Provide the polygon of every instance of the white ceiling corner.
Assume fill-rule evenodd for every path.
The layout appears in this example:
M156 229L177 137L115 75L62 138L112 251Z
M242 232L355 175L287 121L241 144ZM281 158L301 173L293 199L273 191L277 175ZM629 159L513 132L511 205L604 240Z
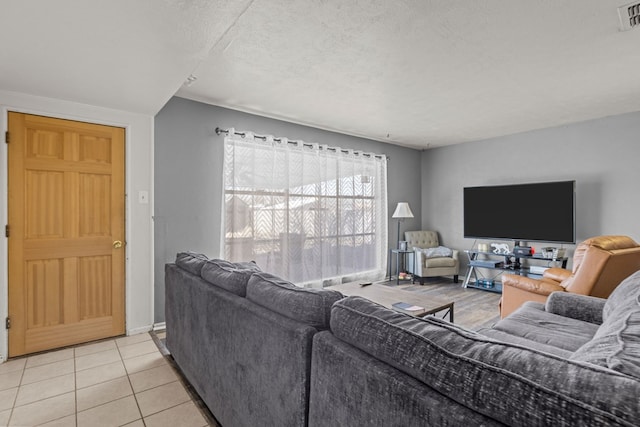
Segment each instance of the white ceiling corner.
M249 1L169 0L88 0L57 0L53 2L30 0L9 0L2 2L0 10L0 89L32 94L146 114L155 115L178 89L187 77L208 54L236 16L241 12Z

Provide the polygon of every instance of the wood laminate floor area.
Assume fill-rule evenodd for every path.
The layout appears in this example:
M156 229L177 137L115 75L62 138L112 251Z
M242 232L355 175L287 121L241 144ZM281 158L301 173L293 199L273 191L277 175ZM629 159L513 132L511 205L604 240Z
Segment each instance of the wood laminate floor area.
M385 285L409 291L417 292L428 295L433 295L440 299L450 300L454 302L455 323L473 330L490 327L500 319L499 302L502 294L473 288L463 288L460 283L453 283L451 279L445 278L437 277L426 279L423 286L417 283L411 285L411 281L401 281L397 286L395 279L391 281L379 282Z

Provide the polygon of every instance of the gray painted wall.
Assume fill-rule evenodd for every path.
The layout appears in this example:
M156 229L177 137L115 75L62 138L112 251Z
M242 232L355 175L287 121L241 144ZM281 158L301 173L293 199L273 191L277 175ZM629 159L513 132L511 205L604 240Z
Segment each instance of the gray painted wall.
M590 121L424 151L422 157L422 228L439 230L446 245L460 249L470 249L474 242L463 238L463 186L490 185L576 179L576 237L578 242L589 237L606 234L626 234L640 242L640 191L638 187L640 180L640 113L631 113ZM498 215L512 215L519 207L507 205L490 207ZM572 256L574 246L566 246ZM535 247L547 246L539 243L531 243ZM549 212L553 213L553 206L549 206Z
M388 155L389 237L390 246L396 247L397 221L390 218L398 201L408 201L416 218L402 223L402 231L419 229L422 216L421 207L420 152L415 150L243 113L180 98L173 97L155 118L155 214L154 219L155 237L155 322L164 322L164 264L174 260L177 252L187 250L204 253L211 257L219 257L222 195L223 137L215 134L214 129L218 127L252 131L258 134L267 134Z

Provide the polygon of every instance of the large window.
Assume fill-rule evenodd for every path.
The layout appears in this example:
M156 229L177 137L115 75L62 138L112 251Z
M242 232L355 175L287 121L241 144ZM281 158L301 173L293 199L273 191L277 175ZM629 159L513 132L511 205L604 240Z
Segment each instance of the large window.
M224 178L225 214L223 239L225 258L235 261L255 260L262 269L299 284L324 283L347 276L364 275L383 277L386 265L387 231L386 158L382 156L271 137L256 137L248 132L239 134L230 129L225 140Z

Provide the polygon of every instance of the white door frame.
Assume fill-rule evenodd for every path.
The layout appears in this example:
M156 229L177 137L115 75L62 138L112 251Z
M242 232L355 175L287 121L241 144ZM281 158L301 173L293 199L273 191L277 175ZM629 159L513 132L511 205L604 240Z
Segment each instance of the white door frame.
M12 111L78 121L82 121L125 128L125 191L126 195L125 212L126 257L125 280L125 328L128 335L152 330L154 316L153 309L154 274L153 265L153 161L153 130L154 118L150 116L23 94L0 91L0 128L2 132L0 140L0 198L1 202L0 214L0 363L7 359L8 351L8 334L3 325L8 312L8 241L3 230L8 221L7 152L4 136L7 129L8 112ZM149 195L146 203L139 203L138 193L146 190Z

